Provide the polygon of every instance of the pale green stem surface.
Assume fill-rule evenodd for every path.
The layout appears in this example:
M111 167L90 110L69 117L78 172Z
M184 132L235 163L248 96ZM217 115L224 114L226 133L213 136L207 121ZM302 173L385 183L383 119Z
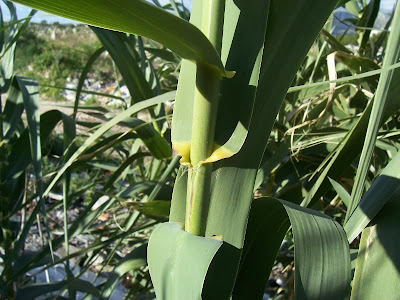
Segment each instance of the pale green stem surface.
M211 176L213 167L212 163L208 163L206 164L201 164L189 170L188 189L188 197L187 201L189 202L186 218L187 222L186 227L190 233L202 236L204 236L206 231L206 224L209 206Z
M214 143L215 126L216 122L218 105L218 94L219 78L214 75L214 71L207 67L198 65L197 68L196 89L194 103L194 117L192 131L192 137L190 158L192 167L195 167L208 158L211 154L213 149Z
M197 64L196 87L194 98L194 116L192 128L192 136L190 158L192 168L189 172L191 173L191 180L188 181L188 192L185 230L193 234L203 236L205 233L210 194L209 192L212 168L212 164L202 164L212 153L214 145L215 126L217 117L218 101L218 94L220 77L208 66L201 63ZM203 5L201 30L211 42L219 54L221 50L223 22L224 18L225 0L204 0Z

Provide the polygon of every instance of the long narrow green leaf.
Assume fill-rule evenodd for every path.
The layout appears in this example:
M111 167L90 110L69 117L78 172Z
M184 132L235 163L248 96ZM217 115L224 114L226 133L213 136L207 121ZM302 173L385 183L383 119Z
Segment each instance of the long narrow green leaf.
M7 92L10 86L14 72L16 42L15 38L18 32L18 25L14 24L6 34L3 30L0 34L1 41L0 68L0 91L2 94ZM15 5L10 2L4 2L9 11L10 19L10 23L17 21L17 17ZM3 24L3 16L1 12L1 21Z
M314 202L328 191L331 185L327 178L328 176L333 179L336 180L342 173L357 157L362 152L363 141L358 137L365 136L371 112L373 101L371 101L366 108L357 122L337 147L326 160L323 166L323 170L316 181L303 202L303 205L307 205ZM390 86L387 103L384 116L381 125L385 122L396 112L400 109L400 103L398 100L398 95L400 92L400 69L396 69L393 75L392 82Z
M313 2L311 7L307 1L276 0L271 2L264 49L263 59L253 115L249 133L243 146L239 152L231 158L215 163L213 174L211 193L211 199L207 224L206 236L222 235L224 240L238 248L242 248L245 232L246 222L251 202L256 174L260 164L277 114L287 91L301 63L336 3L336 1ZM246 6L243 1L243 10Z
M50 0L15 0L15 2L36 8L53 14L72 19L91 25L112 30L136 34L150 38L166 46L182 57L192 61L205 63L213 67L222 75L226 74L218 54L214 48L201 31L186 21L155 6L143 0L135 0L131 1L119 0L60 0L56 1Z
M358 0L340 0L341 5L344 5L347 11L357 17L358 17L361 10L362 9L359 4Z
M154 94L158 95L161 94L161 89L160 78L163 76L158 75L154 67L153 62L149 59L145 50L143 39L140 35L137 38L139 49L139 55L140 55L142 71L145 76L146 80L151 88Z
M150 228L154 226L157 222L149 222L139 227L131 228L128 230L119 234L115 235L111 237L105 241L99 241L93 244L86 248L80 250L71 254L67 257L64 257L57 260L48 264L42 268L42 272L43 271L51 267L56 265L67 261L73 258L81 256L89 253L90 252L95 251L102 250L113 245L117 241L125 238L135 232L139 232ZM25 268L19 269L17 273L13 276L14 280L17 276L22 274L31 268L43 267L42 261L47 252L42 250L35 258L35 259L30 261L30 264L26 265L25 264ZM58 242L61 242L61 239L57 239Z
M170 158L172 154L172 150L170 145L160 133L156 130L154 128L151 124L135 118L126 118L123 122L119 123L123 126L126 126L134 131L135 131L154 157L158 159Z
M30 17L19 19L18 20L10 22L6 25L2 24L0 28L0 32L2 32L22 22L27 21L25 20L29 18Z
M9 169L7 175L9 180L17 177L27 168L32 161L32 155L26 155L26 151L25 147L30 146L29 131L27 128L21 135L18 140L14 143L10 154L8 158ZM63 121L64 135L69 136L71 139L75 133L75 124L72 119L68 116L57 110L52 110L47 112L46 112L40 116L40 131L41 145L44 146L57 124L61 121Z
M127 118L119 123L118 125L128 128L129 131L122 134L116 134L105 138L101 141L91 147L87 149L86 153L79 158L81 160L87 160L92 158L98 154L108 149L125 140L139 137L155 158L160 159L169 158L172 154L172 150L169 143L161 135L161 134L152 127L151 124L135 118ZM136 132L137 136L130 132L132 131Z
M5 263L5 269L13 265L14 262L14 267L15 268L19 265L15 263L16 261L18 260L18 253L20 253L22 249L22 248L25 244L26 238L35 221L37 220L37 215L39 214L41 207L40 205L37 205L31 213L27 219L27 220L23 229L19 236L19 238L15 244L13 255L12 259Z
M174 99L175 95L175 90L156 97L138 103L132 106L100 127L97 131L90 136L84 143L69 159L51 182L45 191L43 196L47 196L48 194L54 186L64 173L81 154L95 141L101 136L115 125L134 114L142 110L166 101L170 101Z
M13 74L14 74L14 60L16 44L15 43L10 47L9 46L8 50L3 56L0 61L0 91L2 94L7 92L10 86Z
M168 221L168 217L170 212L171 201L161 200L153 200L155 201L141 202L135 203L128 205L131 207L136 210L142 214L151 218L158 221Z
M128 128L129 131L122 134L117 134L107 137L101 141L89 148L88 148L86 152L80 159L89 159L102 151L104 151L125 140L137 137L141 139L144 144L155 158L160 159L169 158L172 154L172 150L170 145L161 134L152 127L151 123L147 123L139 119L133 118L125 118L124 121L119 122L118 125ZM113 118L105 119L101 114L100 119L110 120ZM102 126L98 122L95 127ZM93 116L98 116L98 114L89 114ZM131 133L132 130L138 135ZM90 124L93 125L92 121Z
M377 134L380 127L380 123L383 118L386 102L388 98L389 90L394 71L383 72L380 78L375 97L368 126L362 153L361 152L360 163L357 172L351 196L351 201L346 216L346 222L359 202L363 193L365 180L376 141ZM394 21L389 39L383 66L386 67L398 62L400 55L400 5L397 5L394 17Z
M334 37L334 36L324 29L322 29L321 32L321 34L324 38L334 50L341 51L351 54L352 54L352 51L350 50Z
M18 29L15 34L9 36L9 38L11 38L7 46L4 50L4 52L8 52L9 49L15 45L19 38L25 30L31 19L36 13L38 11L32 9L28 16L23 23ZM2 55L0 57L1 60L3 57L3 52Z
M115 267L102 288L102 292L101 293L103 298L109 298L117 283L120 278L126 273L147 265L147 244L143 245L138 247L128 254L122 259L118 263Z
M141 70L135 57L132 51L136 51L135 47L127 36L126 34L93 27L92 29L111 56L121 74L130 93L131 99L131 104L150 98L154 96L150 86Z
M104 187L104 190L106 190L110 188L114 183L118 181L119 178L125 169L129 167L134 161L142 157L144 157L150 155L146 153L142 153L138 152L140 153L136 153L126 159L120 166L110 177L107 181Z
M238 275L233 294L233 300L250 299L262 299L275 259L280 247L283 239L290 225L288 217L283 205L274 199L255 199L252 203L247 226L245 240Z
M334 180L330 178L328 178L334 189L340 198L346 206L347 208L350 203L350 194L345 190L341 184Z
M354 55L350 55L346 53L340 52L335 53L335 59L339 62L347 66L352 73L356 75L361 73L361 74L380 69L379 65L371 59ZM371 86L371 90L375 90L377 86L379 80L379 76L377 75L375 76L368 77L364 80Z
M12 154L9 159L9 163L12 167L8 174L10 178L16 177L14 175L26 169L32 160L31 155L26 155L25 147L30 143L27 129L21 136L12 149ZM41 146L45 145L49 136L59 122L59 121L63 121L64 125L64 134L67 135L69 131L75 130L75 127L69 129L70 123L66 119L69 117L56 110L49 111L41 115L40 120ZM17 259L17 257L25 243L26 237L36 218L37 213L39 212L40 206L36 206L27 220L26 224L17 241L14 246L14 253L15 257L12 259Z
M357 26L369 28L373 28L374 25L380 9L381 0L372 0L365 6L363 10L364 12L362 16L356 25ZM368 42L370 38L371 30L371 29L367 30L361 30L359 39L360 41L360 50L359 48L360 53L365 53L365 49Z
M232 299L261 299L276 255L282 240L289 226L288 217L292 226L295 242L295 299L336 299L345 299L349 297L351 276L350 271L350 253L344 230L336 221L319 212L304 208L292 203L272 198L261 198L253 201L240 270Z
M21 91L27 118L29 133L31 155L33 163L35 175L37 180L38 184L42 185L42 175L41 162L42 156L41 151L40 128L39 91L38 86L36 81L28 78L14 77ZM41 188L37 191L41 194Z
M79 107L79 102L81 93L83 88L84 82L87 76L89 71L96 60L100 57L103 52L104 54L105 48L101 47L95 51L89 58L85 66L80 75L77 87L76 95L74 104L73 117L75 119L76 119L76 115Z
M382 68L378 70L365 72L357 75L348 76L334 80L329 80L321 82L317 82L298 86L289 88L287 93L291 93L303 90L305 89L309 89L321 86L325 86L329 87L329 84L334 83L340 83L351 82L351 81L370 77L381 74L381 73L386 72L400 68L400 63L396 63L394 64L386 67L382 67Z
M2 51L4 46L5 40L5 34L3 30L1 30L0 33L0 51ZM0 28L5 29L6 29L4 25L4 21L2 9L0 6ZM12 19L10 23L11 24L15 23L14 19L13 21ZM13 26L12 24L11 26Z
M138 138L137 137L137 135L133 133L129 132L128 132L123 133L111 134L106 133L103 135L101 140L90 147L79 157L79 161L89 161L95 157L96 155L100 154L109 149L116 146L116 145L129 140Z
M400 189L397 189L390 200L376 216L372 221L369 227L365 228L361 238L359 252L356 263L356 269L354 277L351 299L363 300L382 299L398 299L400 287L400 261L399 257L400 245L400 239L398 238L400 215ZM397 186L400 182L397 178Z
M113 99L117 99L122 101L124 100L122 97L113 95L111 94L96 92L87 90L81 90L80 93L85 94L93 95L111 98ZM39 83L39 86L53 89L66 90L71 91L78 92L78 89L62 87L58 86L54 86L41 83ZM62 106L68 107L72 107L74 106L63 105L59 105Z
M41 149L40 128L39 89L36 80L20 77L15 77L15 78L22 93L27 120L29 132L30 149L36 181L36 189L39 196L38 205L41 205L44 222L46 229L48 243L53 260L54 258L52 241L48 224L46 209L43 197L42 196L43 189L42 172L42 156Z
M162 187L163 186L174 171L179 162L179 158L180 157L176 156L174 157L173 157L167 168L165 170L161 176L157 184L152 191L148 198L148 201L151 201L157 199Z
M15 79L9 87L7 100L5 104L3 112L3 116L2 127L3 131L2 135L5 139L9 139L15 132L17 128L20 124L22 114L24 110L23 100L23 96L21 91L16 80Z
M350 243L357 237L373 218L377 215L380 210L387 202L396 197L400 191L400 175L399 171L400 165L400 151L396 155L384 169L380 175L375 179L372 185L364 196L344 227Z
M21 300L29 298L35 299L37 297L45 295L49 293L58 291L63 290L69 288L73 290L82 292L90 294L100 298L101 297L100 293L90 282L79 279L74 279L70 281L67 280L49 283L39 283L27 285L19 289L17 295L16 299Z
M171 62L178 63L179 61L176 55L174 55L174 53L166 49L162 49L149 47L144 47L145 50L151 54L164 60Z
M176 0L170 0L170 3L175 12L182 18L184 19L182 12L179 10L177 5L175 1Z

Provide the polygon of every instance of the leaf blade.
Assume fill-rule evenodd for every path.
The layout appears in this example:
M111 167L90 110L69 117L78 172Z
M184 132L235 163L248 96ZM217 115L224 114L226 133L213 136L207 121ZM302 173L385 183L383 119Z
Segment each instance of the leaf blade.
M204 63L215 69L221 76L225 74L225 71L221 61L215 49L201 31L184 20L169 13L145 1L141 0L126 1L122 0L61 0L57 1L47 0L15 0L15 2L36 8L53 14L72 19L91 25L112 30L136 34L148 37L168 47L182 57L189 60Z
M292 226L295 240L295 299L344 299L348 296L351 278L350 255L349 248L344 231L337 222L323 214L286 201L272 198L260 198L254 200L250 215L249 226L246 236L246 242L233 299L257 299L261 298L276 255L279 249L281 241L289 227L288 218ZM343 258L340 262L336 261L338 256Z

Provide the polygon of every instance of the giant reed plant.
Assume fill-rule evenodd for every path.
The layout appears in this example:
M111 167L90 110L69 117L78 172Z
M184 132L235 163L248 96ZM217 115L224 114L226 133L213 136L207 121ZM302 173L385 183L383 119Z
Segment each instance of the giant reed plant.
M354 191L350 199L345 228L324 214L281 200L270 198L252 199L256 174L261 163L271 130L280 107L301 63L326 20L338 1L288 0L194 0L190 23L141 0L58 0L18 0L17 2L96 26L147 36L165 45L183 58L172 125L172 140L174 149L181 157L181 167L175 184L169 222L159 225L152 234L148 248L148 261L157 299L257 299L261 297L280 243L291 222L296 243L295 264L295 290L297 299L347 299L350 295L351 270L348 242L359 234L390 198L389 204L396 208L398 182L398 154L382 173L360 203L359 201L364 187L365 174L382 117L390 116L387 109L398 107L393 102L399 71L393 71L399 58L400 7L396 12L383 68L377 73L383 73L375 97L359 120L333 152L323 171L302 204L307 205L322 195L329 171L339 173L344 161L349 164L356 158L362 148L355 137L366 130L370 118L365 145ZM373 299L373 292L364 293L365 284L376 275L380 283L386 270L392 274L384 292L389 298L395 295L398 284L398 258L394 253L399 246L381 238L381 226L390 233L398 210L387 207L380 212L375 225L364 230L352 293L353 299ZM68 161L47 189L46 194L69 167ZM391 191L385 196L376 195L379 184L387 186ZM368 272L380 259L385 262L383 271ZM370 240L376 241L374 248L378 257L370 254ZM341 160L347 148L352 148L351 155ZM120 119L138 111L133 109L127 111ZM367 291L377 286L369 283ZM155 99L151 103L162 102Z

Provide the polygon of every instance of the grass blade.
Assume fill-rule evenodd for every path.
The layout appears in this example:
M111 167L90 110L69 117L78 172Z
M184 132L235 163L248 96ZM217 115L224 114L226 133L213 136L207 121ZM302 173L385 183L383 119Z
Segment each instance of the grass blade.
M127 35L123 33L113 32L108 30L92 27L93 31L110 54L118 68L123 78L131 96L131 105L154 96L153 92L139 66L138 67L138 62L132 51L136 52L135 46L127 36Z
M115 267L102 288L101 295L105 298L109 298L119 279L126 273L147 265L147 244L138 247L128 254L122 259L118 263Z
M364 144L360 159L360 163L357 172L352 192L350 205L347 211L345 221L347 221L360 201L364 188L365 180L374 148L378 131L379 130L389 92L394 71L383 72L380 78L375 96ZM391 33L389 37L385 58L383 64L384 68L398 62L400 54L400 5L397 5L396 9Z
M28 78L18 77L14 77L21 91L27 118L29 133L31 156L33 164L36 181L36 188L39 198L38 205L41 205L42 212L47 235L47 239L53 261L54 260L54 256L51 237L47 217L45 204L42 195L43 190L42 171L42 155L41 150L40 127L39 92L38 86L36 81Z
M108 190L115 182L117 182L121 175L124 171L127 168L136 160L143 157L148 156L150 155L146 153L140 153L140 152L132 155L126 159L110 177L104 186L104 190Z
M105 47L101 47L95 51L89 58L79 78L78 84L76 90L76 95L73 110L73 118L76 119L76 115L79 107L79 101L81 93L83 88L84 82L90 70L90 69L94 63L101 55L101 54L105 52Z
M326 86L328 90L329 88L329 84L334 83L340 83L351 82L351 81L370 77L381 74L381 73L386 72L400 68L400 63L395 63L393 64L382 68L378 70L370 71L358 74L358 75L347 76L336 80L330 80L321 82L317 82L298 86L289 88L287 93L291 93L303 90L304 89L309 89L321 86Z
M400 189L398 188L390 199L374 218L371 225L363 231L360 243L359 252L356 263L356 269L354 277L351 299L370 300L379 298L384 299L397 299L400 286L400 274L399 272L400 262L398 254L400 250L400 241L398 237L400 204ZM399 181L397 178L397 186L399 186Z
M142 0L124 1L126 0L89 0L85 1L77 0L60 0L56 1L50 0L16 0L15 2L36 8L53 14L72 19L91 25L103 28L145 36L159 42L172 50L183 58L196 62L202 62L214 68L217 73L222 77L225 73L224 68L217 52L205 36L194 26L182 19Z
M22 93L15 79L10 86L8 92L8 96L4 108L3 112L4 116L4 120L2 122L2 130L3 128L2 136L6 139L11 138L17 129L20 124L21 119L24 109Z
M289 202L272 198L261 198L253 201L243 255L233 299L258 299L262 297L267 280L282 239L289 226L288 217L292 226L295 240L295 299L346 299L349 294L351 276L350 271L350 253L344 230L336 221L319 212L304 208ZM340 263L336 258L341 257ZM266 260L265 254L269 254Z
M378 213L383 206L389 201L396 201L391 199L398 196L400 189L400 175L398 171L400 167L400 151L384 169L380 175L375 179L372 185L364 196L344 227L350 243L357 237L368 224Z
M328 178L334 189L340 198L346 206L347 208L350 203L351 196L350 195L343 187L341 184L334 180L330 178Z
M134 114L142 110L147 108L164 102L173 100L175 96L175 91L173 91L138 103L132 106L100 127L96 132L91 135L84 143L69 159L51 182L45 191L43 196L47 196L51 190L64 173L81 154L95 141L101 136L115 125Z
M49 283L40 283L32 284L21 287L18 291L16 299L19 300L23 300L29 298L34 299L38 297L46 294L63 290L68 288L69 289L86 293L90 294L99 298L101 298L100 292L93 286L90 282L79 279L73 279L72 281L68 281L68 280Z
M242 248L245 234L246 221L250 207L255 178L265 150L275 120L287 91L301 63L337 1L316 2L310 9L309 1L298 1L280 0L271 2L261 71L249 133L241 150L233 157L215 163L212 182L211 197L206 236L222 235L224 240L238 248ZM282 30L288 34L282 36ZM303 39L298 39L299 34ZM285 60L285 64L280 63Z
M365 109L363 113L357 122L335 149L327 158L316 172L320 172L320 169L323 168L323 170L304 200L302 205L306 206L310 203L312 203L327 192L331 186L328 180L328 176L333 179L336 180L342 173L357 157L362 152L363 141L358 137L365 136L371 112L373 101L371 101ZM381 126L385 122L400 108L400 104L398 100L398 95L400 91L400 69L396 69L394 73L388 96L387 105Z

